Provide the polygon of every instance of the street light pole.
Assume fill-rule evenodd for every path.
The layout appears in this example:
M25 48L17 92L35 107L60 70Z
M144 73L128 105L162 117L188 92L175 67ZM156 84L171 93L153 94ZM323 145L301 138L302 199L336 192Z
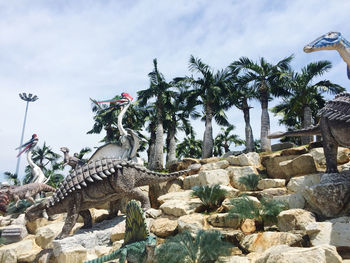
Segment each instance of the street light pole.
M25 128L27 116L29 102L33 102L37 100L38 98L36 95L32 96L34 95L30 93L29 92L28 97L26 93L20 93L19 96L22 100L26 101L26 107L25 114L22 131L20 143L20 147L23 143L23 140ZM18 177L18 174L20 162L21 155L19 155L17 161L16 170L16 174ZM21 150L19 147L19 154Z

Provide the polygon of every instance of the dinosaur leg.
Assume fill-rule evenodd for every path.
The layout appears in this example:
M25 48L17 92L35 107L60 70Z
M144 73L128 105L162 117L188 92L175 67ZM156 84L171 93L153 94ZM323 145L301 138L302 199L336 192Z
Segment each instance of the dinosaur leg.
M321 129L323 138L323 145L324 153L326 160L326 167L327 165L326 173L338 173L337 164L337 156L338 144L334 138L329 127L329 123L327 119L323 118L322 118L320 122Z
M151 208L150 202L149 199L146 194L143 193L140 189L136 188L134 188L128 192L128 197L132 199L135 199L140 201L142 205L142 209L145 210Z
M81 198L82 198L80 193L76 193L72 202L68 208L67 206L67 216L63 227L61 233L54 239L62 239L68 236L71 231L76 223L77 220L79 215L80 210Z
M121 208L122 198L121 198L117 200L115 200L110 202L109 207L109 214L108 219L113 219L113 218L118 216L118 212L119 212Z
M90 212L87 208L87 210L80 211L79 214L83 217L84 223L83 227L81 228L91 228L92 226L92 217Z

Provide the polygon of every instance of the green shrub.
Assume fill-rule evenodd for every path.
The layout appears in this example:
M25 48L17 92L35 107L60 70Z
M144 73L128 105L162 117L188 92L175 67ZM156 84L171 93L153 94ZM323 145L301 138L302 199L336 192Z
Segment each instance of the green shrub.
M248 174L250 175L240 177L238 180L240 183L246 186L248 190L256 190L257 188L258 183L261 178L259 175L255 174Z
M221 204L225 198L226 194L227 196L227 191L221 188L220 189L220 185L214 185L212 186L197 186L193 187L193 191L192 196L194 196L199 197L203 204L207 212L212 211L218 208Z
M257 219L260 217L260 213L259 208L253 201L246 196L240 196L242 197L235 198L230 200L230 202L233 206L233 208L229 210L229 217L233 217L237 215L241 219L248 219L246 218L253 219Z
M284 210L288 209L288 205L282 201L264 198L259 201L261 201L260 205L256 204L251 200L246 197L248 196L243 196L230 200L231 204L235 207L229 210L229 216L233 217L238 215L239 219L253 219L257 221L261 221L264 223L277 223L277 217L280 212Z
M269 223L277 223L277 217L280 212L284 210L288 209L288 205L286 202L279 200L270 199L262 198L261 201L261 207L262 205L261 213L261 217L264 222Z
M220 256L228 256L233 245L230 244L222 240L222 234L218 231L207 231L199 230L195 238L192 237L190 233L186 231L177 235L173 237L168 238L165 242L156 249L156 257L158 263L178 263L182 262L191 263L209 263L220 262L219 259Z

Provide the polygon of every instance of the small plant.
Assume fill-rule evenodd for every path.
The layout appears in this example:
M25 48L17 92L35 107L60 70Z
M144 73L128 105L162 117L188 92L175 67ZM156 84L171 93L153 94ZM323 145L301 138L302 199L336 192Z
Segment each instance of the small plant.
M269 223L273 223L273 224L277 223L277 217L280 212L284 210L288 209L288 205L286 202L279 200L269 199L263 198L262 200L261 198L261 203L262 207L261 212L261 217L264 222Z
M230 202L233 206L233 208L229 210L229 216L232 217L238 216L241 219L248 219L246 218L253 219L258 219L260 215L259 207L250 199L246 196L242 196L242 197L231 199Z
M181 262L192 263L209 263L220 262L219 259L220 256L225 256L229 255L232 245L222 240L222 234L218 231L205 231L201 230L197 232L195 239L192 237L190 233L186 231L173 237L168 238L156 251L156 257L158 263L177 263Z
M15 203L16 202L11 202L8 207L7 212L7 214L14 214L18 215L19 214L24 213L25 210L29 207L33 205L32 203L27 200L20 200L18 203L17 207Z
M240 177L238 180L240 183L246 186L248 190L256 190L257 188L258 183L261 178L259 175L255 174L248 174L250 175Z
M276 223L278 214L282 211L288 209L288 205L283 201L264 198L261 199L260 205L255 203L246 196L241 197L230 200L232 205L235 206L229 210L229 216L233 217L238 215L239 219L253 219L259 222L266 223Z
M218 208L221 204L225 198L227 194L227 191L219 187L221 186L217 184L216 185L210 186L197 186L193 187L193 191L192 196L194 196L199 197L202 202L204 206L206 211L209 212L214 210Z

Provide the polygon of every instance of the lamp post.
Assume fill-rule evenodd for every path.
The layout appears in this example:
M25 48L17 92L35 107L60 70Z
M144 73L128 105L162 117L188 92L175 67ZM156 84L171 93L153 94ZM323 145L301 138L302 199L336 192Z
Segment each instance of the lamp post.
M25 93L20 93L19 96L22 100L26 101L26 107L24 120L23 125L21 138L20 143L20 147L23 143L23 139L26 122L28 108L29 102L33 102L37 100L38 98L37 96L30 93L28 95ZM18 177L18 172L19 168L21 155L20 155L17 160L16 170L16 174ZM19 149L19 154L21 150L22 149Z

